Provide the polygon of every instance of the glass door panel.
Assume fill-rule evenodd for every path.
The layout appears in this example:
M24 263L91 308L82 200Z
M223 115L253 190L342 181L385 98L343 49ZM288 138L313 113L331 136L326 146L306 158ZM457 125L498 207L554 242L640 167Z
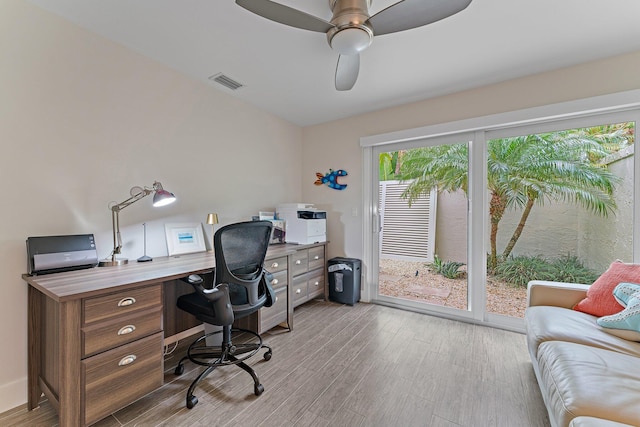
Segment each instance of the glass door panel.
M379 153L378 200L377 208L380 224L378 260L378 299L400 305L438 310L468 311L469 305L467 273L468 165L469 161L468 142L434 145Z
M509 317L522 318L526 307L526 286L529 281L536 279L590 284L616 259L633 262L634 149L635 122L620 122L588 127L560 130L487 140L487 187L489 200L486 290L486 312Z

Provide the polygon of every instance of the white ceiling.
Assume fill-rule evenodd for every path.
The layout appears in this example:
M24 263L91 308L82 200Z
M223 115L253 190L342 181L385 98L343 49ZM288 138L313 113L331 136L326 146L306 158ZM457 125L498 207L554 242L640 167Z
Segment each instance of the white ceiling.
M264 19L236 5L233 0L28 0L75 23L196 79L301 126L311 125L567 66L640 50L640 0L473 0L469 7L456 15L427 26L374 38L372 46L362 53L359 79L351 91L339 92L334 89L334 77L337 55L329 47L323 34L293 28ZM331 16L327 0L276 0L329 21ZM246 86L234 92L208 80L209 76L221 72ZM372 0L371 15L398 0Z

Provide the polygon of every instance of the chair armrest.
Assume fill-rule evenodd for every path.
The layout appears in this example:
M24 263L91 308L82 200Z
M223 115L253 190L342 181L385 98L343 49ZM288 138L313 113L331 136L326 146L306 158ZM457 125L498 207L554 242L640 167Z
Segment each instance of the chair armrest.
M266 307L271 307L275 303L276 299L275 292L272 287L271 284L273 280L273 275L269 272L267 270L263 270L263 274L261 279L260 286L265 286L266 301L264 305Z
M567 308L571 308L576 304L586 297L586 293L590 285L573 283L533 280L528 283L527 290L527 306L554 306Z

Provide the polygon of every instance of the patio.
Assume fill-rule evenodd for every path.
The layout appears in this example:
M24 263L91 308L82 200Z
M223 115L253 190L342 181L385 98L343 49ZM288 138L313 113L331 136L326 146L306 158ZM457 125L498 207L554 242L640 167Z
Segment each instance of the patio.
M466 274L457 279L449 279L430 270L426 263L422 262L380 259L379 286L379 294L461 309L466 309L467 301L467 287ZM487 285L487 310L492 313L522 318L526 307L526 289L512 286L496 280L489 278Z

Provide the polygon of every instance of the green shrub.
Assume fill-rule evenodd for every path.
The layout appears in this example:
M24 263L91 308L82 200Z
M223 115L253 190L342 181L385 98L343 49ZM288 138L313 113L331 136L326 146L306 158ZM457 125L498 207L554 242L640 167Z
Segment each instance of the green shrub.
M458 269L464 265L464 263L457 262L453 261L444 261L440 259L436 254L434 257L434 262L430 265L437 274L440 274L447 278L451 279L455 279L461 276L462 272Z
M496 268L496 277L505 281L515 286L526 287L529 280L553 280L550 265L542 256L513 256L499 263Z
M598 274L587 268L583 264L576 256L569 255L550 261L539 255L537 256L519 256L511 257L498 264L495 273L496 277L515 286L526 287L529 281L534 280L545 280L563 282L569 282L591 284L598 276Z
M553 273L554 281L578 283L591 284L600 276L595 272L585 267L578 257L569 254L553 261L551 265Z

